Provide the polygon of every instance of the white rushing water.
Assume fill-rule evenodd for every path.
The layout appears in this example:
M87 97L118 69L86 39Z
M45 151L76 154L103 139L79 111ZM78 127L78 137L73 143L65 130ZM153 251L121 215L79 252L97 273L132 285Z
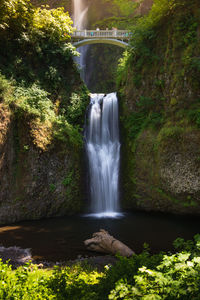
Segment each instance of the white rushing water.
M73 7L74 17L73 15L74 26L79 30L84 29L86 25L87 21L87 15L88 7L86 6L85 5L83 0L73 0Z
M105 96L102 94L95 94L91 95L91 99L89 115L89 122L86 131L86 148L89 164L90 187L91 207L92 216L101 217L115 217L119 216L119 174L120 152L118 117L118 100L115 92Z
M91 208L91 212L90 216L101 217L115 217L120 216L119 211L119 170L120 148L119 138L118 117L118 100L115 92L105 96L102 94L95 94L91 95L91 100L89 116L89 123L86 130L86 148L89 164L90 188ZM74 26L79 30L86 29L87 23L87 18L88 6L86 0L73 0L73 16ZM86 56L87 54L87 46L83 46L78 49L81 54L80 58L77 61L81 69L81 76L85 81L86 77L84 73Z
M73 0L73 17L74 27L78 30L86 29L87 23L87 18L88 6L86 5L85 0ZM87 52L88 46L83 46L78 48L79 54L80 52L80 57L75 59L80 66L81 72L81 76L83 79L84 81L85 76L84 71L85 67L85 63Z

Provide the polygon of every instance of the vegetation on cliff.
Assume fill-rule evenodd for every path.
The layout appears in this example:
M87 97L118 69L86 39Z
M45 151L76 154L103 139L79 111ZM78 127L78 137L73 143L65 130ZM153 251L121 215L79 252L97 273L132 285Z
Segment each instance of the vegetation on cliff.
M86 81L89 88L92 92L103 92L107 93L112 92L116 90L116 73L118 61L122 55L124 49L116 46L103 44L101 45L93 45L88 47L87 51L86 62ZM140 4L136 2L131 0L124 1L118 0L114 1L106 0L99 1L97 0L89 1L87 21L88 21L87 26L92 29L96 29L98 27L103 30L107 28L111 30L114 27L120 29L130 29L136 21L139 15L135 12L139 5Z
M2 131L0 137L0 146L2 154L1 172L4 179L1 183L0 205L1 203L0 223L29 218L39 218L43 216L59 215L80 210L82 194L81 189L81 152L83 148L82 127L83 129L85 111L88 103L88 91L81 79L79 72L73 61L73 56L78 54L70 42L70 35L73 31L71 18L63 8L50 9L44 6L36 8L28 1L17 0L13 1L0 1L0 115ZM36 203L43 199L41 207ZM5 214L4 210L8 205L9 211Z
M162 253L154 255L150 255L146 244L144 251L138 255L133 255L130 259L120 257L114 266L107 265L102 273L85 266L61 267L56 266L53 270L45 269L38 269L38 267L32 264L28 264L15 270L0 261L0 281L1 285L0 296L3 299L42 299L75 299L89 299L101 300L106 299L130 299L157 300L162 299L178 300L199 299L199 293L200 275L199 271L200 265L200 236L196 235L193 241L185 241L179 238L174 243L176 250L176 254L168 253Z
M119 29L130 29L130 28L134 23L135 25L135 18L137 19L136 14L137 16L136 10L139 6L140 5L138 2L130 0L123 1L119 0L103 0L101 4L104 11L104 15L99 21L99 17L97 14L96 18L92 16L94 20L93 23L95 29L97 25L98 26L102 28L106 28L113 29L111 28L116 27Z
M89 0L84 3L88 3L87 24L87 28L95 29L98 27L103 30L107 28L111 30L113 27L124 30L127 29L132 31L132 28L140 17L148 12L152 4L153 0L142 0L144 1L128 0L124 1L118 0ZM93 45L88 47L86 61L86 81L89 88L92 92L105 92L107 93L116 91L116 76L118 61L121 57L124 49L113 45Z
M199 128L199 92L200 88L199 81L200 70L199 49L200 42L199 33L200 26L199 22L200 10L199 2L195 0L189 1L181 1L177 0L167 1L155 0L150 13L137 21L136 26L132 28L133 36L130 49L126 51L120 62L118 70L118 85L123 113L122 121L125 150L124 172L129 176L123 176L126 194L126 206L153 210L168 211L179 213L183 212L199 212L200 204L199 199L200 189L198 155L197 147L200 133Z
M39 122L51 121L53 125L55 136L62 139L62 134L68 136L70 141L80 143L82 138L78 134L80 125L83 125L84 114L87 103L87 91L82 83L80 86L79 74L73 64L72 57L78 54L70 42L70 35L73 31L72 26L72 21L63 8L52 9L50 10L45 7L41 8L35 8L27 1L15 1L11 3L8 1L4 1L1 6L0 31L0 69L4 77L1 76L2 93L6 93L3 88L6 79L10 81L10 88L13 92L9 99L4 102L21 114L26 113ZM66 132L63 131L65 126Z

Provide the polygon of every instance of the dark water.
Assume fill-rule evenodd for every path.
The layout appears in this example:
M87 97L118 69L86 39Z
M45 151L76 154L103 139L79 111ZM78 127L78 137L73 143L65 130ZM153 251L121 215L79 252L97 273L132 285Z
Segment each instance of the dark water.
M137 212L138 213L126 214L122 219L95 219L78 216L58 218L54 218L45 220L33 221L27 221L0 227L0 244L5 247L12 246L19 246L23 248L31 248L34 259L54 261L62 261L70 259L75 259L79 255L94 255L94 253L87 251L83 244L84 240L91 237L92 234L102 228L109 231L110 234L125 243L137 253L141 251L144 242L147 242L150 246L152 254L162 250L167 251L173 249L172 244L173 240L178 237L182 237L186 239L191 239L193 235L200 232L200 218L194 217L187 217L169 216L158 214L143 213Z

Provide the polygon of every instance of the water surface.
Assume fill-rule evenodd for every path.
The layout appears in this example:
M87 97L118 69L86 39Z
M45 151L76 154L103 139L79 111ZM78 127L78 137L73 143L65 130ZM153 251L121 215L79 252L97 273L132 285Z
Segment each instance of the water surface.
M194 234L200 232L200 219L196 217L186 217L168 216L160 214L155 214L136 212L137 213L127 214L123 218L111 219L99 219L88 217L77 216L57 218L53 218L44 220L32 221L27 221L0 227L0 244L5 247L12 246L19 246L23 248L32 248L32 253L34 258L39 260L60 261L77 258L78 255L84 255L94 256L94 253L86 250L83 244L84 240L91 237L93 233L102 229L108 230L110 234L125 243L137 253L141 251L143 247L143 243L146 242L150 245L152 254L162 250L168 251L173 249L172 244L173 240L180 236L190 240Z

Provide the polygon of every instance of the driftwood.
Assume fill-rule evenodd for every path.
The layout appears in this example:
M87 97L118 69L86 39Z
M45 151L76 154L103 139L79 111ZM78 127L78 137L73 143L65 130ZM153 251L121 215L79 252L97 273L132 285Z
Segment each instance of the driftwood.
M117 253L123 256L128 257L132 256L134 253L135 252L118 240L116 239L112 236L106 231L102 229L101 228L100 232L94 233L92 238L84 241L84 243L88 250L90 250L98 252L113 254L117 254Z

